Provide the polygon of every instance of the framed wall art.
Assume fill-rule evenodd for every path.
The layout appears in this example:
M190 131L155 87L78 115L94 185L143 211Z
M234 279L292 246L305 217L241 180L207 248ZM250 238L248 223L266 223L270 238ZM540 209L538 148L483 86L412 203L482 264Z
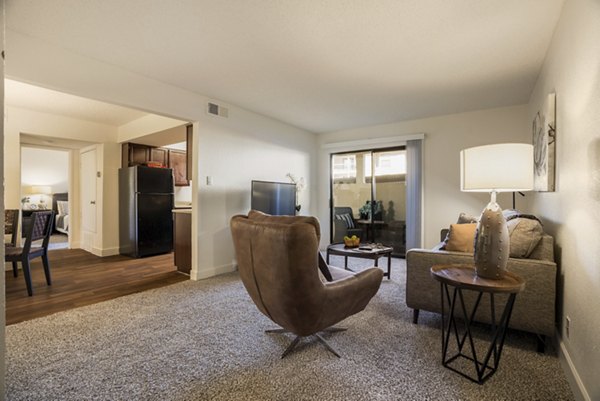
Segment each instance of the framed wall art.
M532 126L534 153L534 190L537 191L551 192L555 191L555 165L556 159L555 155L556 137L556 93L549 93L546 98L542 109L536 113Z

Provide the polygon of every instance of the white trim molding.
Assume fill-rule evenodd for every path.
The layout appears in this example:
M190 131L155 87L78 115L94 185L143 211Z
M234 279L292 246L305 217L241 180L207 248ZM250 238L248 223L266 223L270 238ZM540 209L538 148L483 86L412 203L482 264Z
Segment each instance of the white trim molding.
M327 143L321 145L321 149L328 149L328 153L336 153L340 151L349 151L366 149L364 147L383 147L381 148L403 145L409 140L416 140L421 139L422 141L425 137L425 133L415 133L406 135L387 137L371 138L367 139L350 141Z
M228 264L210 268L198 270L192 270L190 273L190 279L196 281L212 277L219 275L236 271L237 266L232 263Z
M581 401L592 401L592 400L584 385L572 360L565 344L557 331L555 336L558 342L559 358L562 368L573 392L576 400Z
M119 253L119 247L103 248L96 247L92 247L90 253L91 253L97 256L102 257L118 255Z

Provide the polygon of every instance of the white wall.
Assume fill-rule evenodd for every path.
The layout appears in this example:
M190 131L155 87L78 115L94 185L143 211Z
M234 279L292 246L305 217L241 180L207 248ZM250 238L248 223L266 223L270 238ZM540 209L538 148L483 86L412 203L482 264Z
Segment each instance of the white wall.
M0 295L0 309L3 313L0 313L0 399L4 399L5 395L5 312L5 291L3 290ZM4 144L4 130L5 126L4 119L4 79L0 84L0 152L4 153L5 149ZM0 10L2 16L0 19L0 43L4 43L4 34L5 30L4 21L4 11L5 3L1 1ZM0 187L0 209L4 210L6 206L4 199L4 183ZM3 273L0 278L0 288L5 289L5 277ZM4 262L4 244L3 243L0 251L0 258ZM4 177L4 163L0 163L0 176ZM4 63L0 63L0 73L4 74ZM2 224L2 232L4 233L3 221ZM2 244L5 238L2 235Z
M119 251L119 220L118 212L119 208L118 193L118 170L121 166L121 145L117 143L107 142L102 144L102 163L101 167L102 177L102 205L101 216L102 220L101 247L98 254L101 256L118 255Z
M42 137L57 138L93 143L104 144L108 150L101 161L103 188L108 185L115 185L103 192L105 196L98 202L106 202L108 210L118 210L118 204L116 186L117 170L120 165L120 147L116 144L117 134L117 128L113 126L13 107L7 107L6 125L4 133L4 151L5 187L4 198L7 208L20 208L21 190L21 156L20 133L30 134ZM79 199L78 195L79 187L79 150L75 149L71 151L70 189L69 187L71 212L70 243L71 247L78 248L81 244L79 225ZM93 240L94 244L93 252L100 256L104 256L118 253L118 215L114 213L104 213L98 227L103 227L106 231L98 231L98 236Z
M529 122L526 105L516 106L449 115L334 132L320 135L318 205L318 216L322 222L322 247L329 239L329 210L328 206L329 192L329 150L322 145L349 141L364 140L425 133L423 152L424 168L424 208L423 212L424 224L424 247L431 247L438 243L440 230L455 222L460 212L464 212L479 215L489 200L489 195L483 194L460 192L459 164L459 151L465 148L487 144L510 142L531 142L529 131ZM498 198L500 205L506 208L512 206L512 197L508 194L500 194ZM524 200L518 199L517 208L525 206ZM373 146L379 148L381 143Z
M179 203L191 203L192 199L192 185L188 185L190 186L181 186L175 187L174 194L174 200L176 204Z
M299 178L303 176L309 186L314 181L311 172L314 168L315 159L316 139L313 135L307 135L295 130L283 129L279 123L269 122L249 113L244 114L245 124L236 123L227 125L205 122L201 124L199 147L200 170L199 185L199 212L200 216L198 240L199 252L201 256L199 268L200 273L197 278L205 277L228 269L234 257L233 246L229 229L229 220L234 214L246 213L250 208L250 188L252 179L289 182L285 175L289 172ZM308 191L300 193L299 201L302 206L302 214L311 214L315 212ZM206 176L211 176L212 186L206 185ZM230 107L230 117L234 113Z
M229 219L234 214L247 212L251 179L271 179L284 180L287 172L306 178L307 188L300 199L305 214L314 214L315 196L316 139L315 135L264 116L135 74L117 67L75 54L63 49L7 30L7 51L11 56L6 63L6 74L10 78L77 95L146 111L186 121L194 121L195 172L192 190L194 209L192 216L196 242L193 246L192 278L200 278L231 269L234 256L229 233ZM209 100L229 108L229 118L207 115L206 108ZM212 175L214 182L213 186L206 186L206 175Z
M153 114L149 114L140 118L118 127L118 134L117 141L122 143L123 142L133 141L137 138L143 136L156 133L174 128L175 127L179 127L187 122ZM181 128L184 138L185 136L185 128Z
M556 193L535 193L530 203L534 212L543 218L546 230L555 235L558 260L560 266L559 293L559 331L561 339L561 348L566 361L571 363L583 394L587 393L588 400L600 400L600 383L598 376L600 367L600 210L600 2L592 0L567 0L565 4L543 67L530 101L528 117L530 122L548 93L555 91L557 100ZM567 338L564 321L566 316L571 317L570 334Z
M116 127L67 117L33 111L9 106L6 110L6 123L4 135L4 147L5 191L4 198L7 208L20 208L21 178L20 165L21 167L20 134L22 133L53 138L61 138L100 143L108 141L116 142Z
M34 147L23 146L21 149L21 185L26 187L33 185L46 185L51 186L52 193L61 193L68 192L69 182L69 152L62 150L46 149Z

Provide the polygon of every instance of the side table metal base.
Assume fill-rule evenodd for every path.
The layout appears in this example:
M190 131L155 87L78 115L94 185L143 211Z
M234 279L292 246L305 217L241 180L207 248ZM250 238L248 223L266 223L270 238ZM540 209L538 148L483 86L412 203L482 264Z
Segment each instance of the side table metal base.
M463 289L453 286L452 297L447 283L441 282L442 325L442 362L443 366L478 384L482 384L494 374L498 367L505 340L508 325L517 293L510 294L501 317L497 323L496 318L494 293L489 293L490 300L492 328L491 341L483 359L479 360L477 354L471 328L477 310L484 292L479 290L473 309L468 314L463 295ZM450 365L461 358L473 361L476 373L476 377L471 376ZM448 357L448 349L452 336L456 341L457 353ZM462 332L457 324L457 307L464 322L464 328ZM449 315L446 320L445 306L446 302L449 307ZM464 346L468 339L469 346ZM470 348L471 355L467 355Z

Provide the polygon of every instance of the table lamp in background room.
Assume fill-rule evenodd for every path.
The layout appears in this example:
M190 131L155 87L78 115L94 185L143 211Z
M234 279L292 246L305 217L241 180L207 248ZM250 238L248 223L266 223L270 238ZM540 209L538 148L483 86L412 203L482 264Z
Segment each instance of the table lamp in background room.
M39 195L39 203L41 207L46 208L46 201L45 197L51 194L52 194L52 190L51 186L43 185L33 185L29 187L28 193L32 195Z
M529 144L509 143L482 146L465 149L460 152L461 192L491 192L491 201L482 212L477 226L474 245L474 258L477 275L484 278L495 279L501 279L505 274L509 256L510 243L507 225L501 208L496 201L496 193L503 192L528 191L533 188L533 146Z

